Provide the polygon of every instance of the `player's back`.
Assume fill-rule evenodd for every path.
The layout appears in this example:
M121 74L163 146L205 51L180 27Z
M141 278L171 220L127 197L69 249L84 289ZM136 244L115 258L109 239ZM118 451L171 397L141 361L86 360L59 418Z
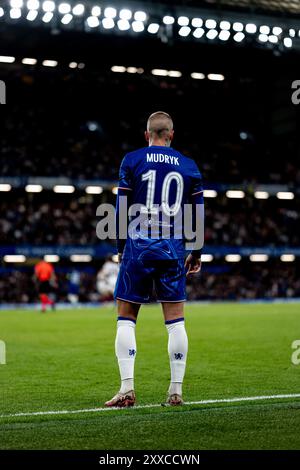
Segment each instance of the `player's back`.
M120 187L128 190L131 204L136 204L141 207L141 212L144 213L144 218L140 218L140 223L138 228L134 224L133 229L129 229L129 235L124 253L124 257L141 257L151 259L181 258L185 256L183 237L179 235L179 231L182 235L182 223L185 204L190 204L192 195L202 191L202 177L195 162L171 147L149 146L130 153L124 157L120 170Z
M38 280L42 282L50 280L54 271L53 266L49 263L44 261L40 261L35 267L35 273Z

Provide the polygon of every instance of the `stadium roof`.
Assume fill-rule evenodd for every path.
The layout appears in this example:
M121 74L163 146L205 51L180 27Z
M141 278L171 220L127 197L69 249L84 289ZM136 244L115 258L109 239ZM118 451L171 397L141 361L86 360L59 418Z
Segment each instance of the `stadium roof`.
M176 4L180 5L196 7L200 7L200 6L208 8L210 7L218 9L224 8L225 9L229 8L234 10L238 10L243 9L249 11L253 13L262 13L291 15L300 14L300 2L297 0L199 0L177 0Z
M225 73L229 69L246 67L251 70L270 69L268 59L273 62L281 56L287 62L278 68L285 71L293 66L295 70L300 49L300 15L292 14L292 9L286 10L284 5L290 5L300 9L300 1L260 0L178 0L171 4L166 0L125 0L119 3L114 0L101 2L88 0L83 4L73 0L61 3L61 0L49 1L27 0L0 0L0 30L1 45L0 68L6 67L8 62L13 64L22 61L26 66L44 62L49 59L60 64L62 60L75 64L94 62L98 64L144 67L146 62L151 68L166 68L171 70L187 63L191 64L194 71L207 69L207 74L216 69Z

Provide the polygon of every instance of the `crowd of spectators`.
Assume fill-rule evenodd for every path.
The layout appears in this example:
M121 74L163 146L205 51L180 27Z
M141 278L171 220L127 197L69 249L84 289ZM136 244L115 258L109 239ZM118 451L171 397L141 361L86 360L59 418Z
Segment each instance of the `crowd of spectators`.
M70 72L54 71L41 73L33 70L14 75L11 84L11 103L1 115L0 156L2 176L63 176L78 179L116 179L120 162L125 153L145 145L143 133L148 115L159 108L163 108L173 116L175 124L175 134L174 147L197 160L206 182L234 183L251 182L288 184L292 187L300 183L299 117L295 105L287 109L291 114L279 133L276 124L277 115L282 112L282 104L276 94L276 84L265 84L257 79L235 80L218 83L208 81L168 79L148 75L117 74L109 72L96 75L85 73L74 75ZM14 100L27 98L28 106L21 105ZM271 103L267 108L263 103Z
M258 200L253 197L249 196L244 199L232 200L225 197L220 197L216 200L206 199L205 242L208 245L220 245L251 246L263 247L264 246L300 246L300 212L299 201L280 201L275 198L270 198L266 200Z
M192 301L201 300L244 300L283 298L291 298L300 297L300 279L299 264L284 265L280 262L272 261L263 264L246 261L230 266L223 264L214 264L204 265L202 274L189 278L187 285L187 298ZM38 301L38 290L33 275L33 271L28 268L22 270L12 269L9 273L0 271L0 303L30 303ZM80 272L80 277L78 297L78 302L100 302L100 295L97 290L97 269L91 269ZM55 291L56 300L62 302L68 302L69 284L69 272L58 267L56 271L58 282L58 287Z
M51 191L45 191L40 194L33 195L20 191L18 197L12 193L0 201L0 245L22 244L43 245L96 245L100 242L96 234L96 226L100 219L96 214L97 207L104 201L110 201L113 205L116 197L109 191L97 196L93 196L80 192L76 195L67 195L55 194ZM221 245L242 246L300 246L300 208L297 199L293 201L281 201L274 197L262 201L248 195L243 199L235 200L229 199L223 195L219 195L216 199L206 198L205 203L206 218L205 227L205 242L207 246Z
M0 303L25 303L37 302L39 298L38 291L38 285L33 274L33 269L28 268L20 269L0 270ZM93 269L80 272L79 293L79 302L99 301L99 295L96 288L96 274ZM72 269L70 268L69 270L61 269L56 272L58 282L57 284L58 288L52 291L57 301L65 302L69 302L69 290L70 276Z
M296 192L300 182L299 116L295 105L279 103L275 84L266 84L254 78L216 83L206 80L168 79L147 74L136 75L107 72L97 75L58 70L39 72L33 70L2 78L9 82L11 105L1 109L0 122L0 177L65 177L76 180L116 180L121 159L125 153L146 145L143 136L147 116L160 108L168 112L174 117L175 133L174 147L197 161L203 175L204 184L284 184ZM96 197L77 191L71 195L56 194L45 189L41 194L27 194L22 190L13 189L10 193L0 193L0 245L75 245L88 246L100 243L96 236L96 208L102 202L114 202L114 194L106 192ZM205 246L299 246L300 229L299 202L297 197L292 201L281 201L272 196L263 202L249 195L239 200L229 200L223 194L214 199L206 199L206 221ZM297 263L286 266L269 262L262 265L248 262L232 266L210 264L200 276L188 282L188 299L193 300L222 299L227 300L300 296L299 271ZM0 274L0 302L31 302L37 300L36 287L29 268L8 270L3 262ZM79 301L97 301L96 271L81 273ZM58 300L65 301L68 297L68 273L58 271L59 283ZM289 116L279 125L275 124L285 116ZM26 107L19 98L26 96Z
M97 243L96 230L96 210L97 204L93 204L93 199L87 196L80 198L70 198L63 195L58 195L54 197L41 196L37 195L32 198L28 197L13 198L0 201L0 245L22 244L45 245L85 245Z
M244 262L237 266L231 267L209 266L199 277L190 278L187 288L188 300L251 300L258 299L291 298L300 297L300 288L299 265L291 266L283 266L282 263L273 261L265 264Z

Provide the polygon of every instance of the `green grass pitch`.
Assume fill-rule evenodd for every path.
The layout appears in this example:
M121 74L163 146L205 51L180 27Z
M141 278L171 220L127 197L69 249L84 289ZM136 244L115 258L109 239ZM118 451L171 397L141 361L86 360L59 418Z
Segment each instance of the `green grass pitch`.
M77 410L98 408L118 390L119 384L117 365L114 354L115 307L51 312L44 315L36 311L0 311L0 339L6 342L8 364L0 366L0 449L7 449L198 449L300 449L300 399L295 398L227 403L186 405L180 408L163 407L30 416L6 416L22 412ZM298 304L231 304L186 305L186 325L189 337L189 353L184 392L186 402L213 399L300 393L300 366L291 364L292 342L300 337L300 309ZM161 403L165 398L169 380L169 366L167 352L167 334L159 306L142 307L137 325L136 392L139 405Z

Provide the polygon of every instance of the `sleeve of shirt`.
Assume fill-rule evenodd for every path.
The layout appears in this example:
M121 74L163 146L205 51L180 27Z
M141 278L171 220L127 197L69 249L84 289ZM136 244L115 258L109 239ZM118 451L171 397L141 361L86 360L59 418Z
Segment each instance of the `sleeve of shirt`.
M128 155L125 155L125 156L122 161L119 172L119 189L132 190L132 170L130 166L129 161Z
M192 206L192 212L193 228L196 229L197 211L199 216L201 221L202 227L203 232L204 230L204 204L203 187L203 183L202 176L196 164L194 163L193 171L192 176L192 183L191 188L190 199ZM192 253L195 256L199 258L202 252L202 247L201 249L193 250Z
M120 167L119 176L119 183L117 196L116 207L116 240L118 253L123 253L127 237L125 237L125 231L123 227L120 227L120 214L126 203L127 203L127 215L131 199L132 187L132 170L130 166L127 154L123 159ZM127 227L128 225L128 216L127 218ZM127 235L127 229L126 232Z
M202 176L196 164L195 163L193 168L192 175L192 181L191 192L191 196L194 196L199 194L202 195L202 199L203 197L203 185Z

